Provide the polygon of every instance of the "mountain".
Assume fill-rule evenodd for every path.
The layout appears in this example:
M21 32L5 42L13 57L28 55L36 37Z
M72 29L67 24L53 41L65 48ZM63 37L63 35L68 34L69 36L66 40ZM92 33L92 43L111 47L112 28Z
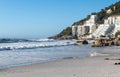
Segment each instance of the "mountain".
M110 16L115 15L120 15L120 1L116 2L116 3L104 8L105 9L101 9L101 11L93 13L92 13L85 18L76 22L75 22L70 26L76 25L80 25L84 24L84 22L90 18L91 17L89 16L94 14L98 16L98 18L96 22L96 24L103 24L105 19L106 19ZM67 28L63 30L63 31L58 34L54 36L48 38L57 39L68 39L75 38L77 37L73 37L72 34L72 27L67 27Z

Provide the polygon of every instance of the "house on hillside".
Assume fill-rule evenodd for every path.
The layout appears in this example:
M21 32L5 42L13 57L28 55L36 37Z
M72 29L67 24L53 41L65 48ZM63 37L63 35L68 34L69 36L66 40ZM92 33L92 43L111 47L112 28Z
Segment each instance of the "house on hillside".
M115 27L112 33L114 36L116 32L119 31L120 31L120 15L113 15L108 18L109 23L113 24Z
M94 33L93 33L90 35L94 37L97 38L95 37L105 36L109 35L114 36L117 31L120 31L120 15L113 15L104 20L104 24L100 24L99 26Z

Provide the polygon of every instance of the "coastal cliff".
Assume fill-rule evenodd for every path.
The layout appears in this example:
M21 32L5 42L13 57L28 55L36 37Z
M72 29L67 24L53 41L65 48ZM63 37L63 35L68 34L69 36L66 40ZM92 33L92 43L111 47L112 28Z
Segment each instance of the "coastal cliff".
M116 3L104 8L105 9L101 9L101 11L93 13L92 13L85 18L73 23L71 26L77 25L81 25L85 23L86 20L90 19L90 15L94 15L94 14L98 16L98 18L96 22L96 24L103 24L104 22L104 20L113 15L120 15L120 1L116 2ZM77 38L72 36L72 28L70 27L68 27L62 31L58 34L54 36L48 38L53 39L74 39L72 38L77 39Z

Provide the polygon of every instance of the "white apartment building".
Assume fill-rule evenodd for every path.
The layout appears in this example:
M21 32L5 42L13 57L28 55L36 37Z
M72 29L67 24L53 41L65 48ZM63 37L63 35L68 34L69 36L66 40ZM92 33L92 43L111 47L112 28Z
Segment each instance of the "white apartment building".
M78 26L77 29L77 36L80 37L81 36L89 33L89 26Z
M83 25L76 25L72 26L72 32L73 36L77 35L79 37L85 34L90 34L94 32L96 28L96 21L98 17L96 16L98 15L91 15L89 19L86 21L85 21Z

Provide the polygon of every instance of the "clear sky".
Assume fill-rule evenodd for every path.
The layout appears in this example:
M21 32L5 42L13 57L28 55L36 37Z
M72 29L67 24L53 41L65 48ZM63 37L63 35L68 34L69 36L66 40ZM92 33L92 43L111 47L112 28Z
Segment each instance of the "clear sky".
M104 8L105 7L110 5L120 0L0 0L0 38L43 38L48 37L54 35L58 33L64 29L68 26L69 26L74 22L79 20L85 17L93 12L97 12Z

